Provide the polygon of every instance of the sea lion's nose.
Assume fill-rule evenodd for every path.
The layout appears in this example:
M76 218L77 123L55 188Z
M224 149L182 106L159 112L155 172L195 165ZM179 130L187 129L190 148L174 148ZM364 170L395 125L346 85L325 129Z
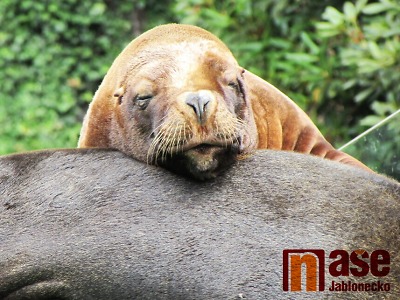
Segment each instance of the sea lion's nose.
M205 122L206 118L206 112L207 106L210 102L212 100L209 94L205 93L198 92L196 93L191 93L187 95L185 103L192 108L197 116L199 124L203 124Z

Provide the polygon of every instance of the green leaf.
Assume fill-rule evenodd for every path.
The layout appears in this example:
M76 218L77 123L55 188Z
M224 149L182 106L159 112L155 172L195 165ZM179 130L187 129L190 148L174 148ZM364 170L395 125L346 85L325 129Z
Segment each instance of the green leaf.
M374 58L378 60L383 56L382 52L376 42L372 41L369 41L368 43L368 47L370 52L373 57Z
M361 11L364 13L369 15L376 14L383 12L391 8L386 5L381 3L373 3L363 7L365 8Z
M308 34L304 31L302 31L300 35L301 39L304 43L310 50L313 54L317 54L321 51L320 50L319 46L315 43L314 42Z
M360 125L362 126L366 126L371 127L378 123L379 122L383 120L383 117L376 116L374 115L370 115L360 120Z
M351 79L347 81L343 84L344 91L345 90L347 90L351 88L357 84L357 80L355 79Z
M224 28L229 26L231 24L231 20L229 16L221 13L215 10L211 9L205 9L203 10L204 16L208 19L207 21L212 23L215 26L219 26L220 28Z
M92 16L98 16L104 14L104 13L106 9L106 5L103 3L95 3L91 8L89 12L89 15Z
M357 102L358 103L363 101L374 92L374 88L371 87L371 88L366 89L358 93L355 97L355 102Z
M286 39L280 38L270 38L268 42L269 46L273 46L282 49L290 49L292 47L292 43Z
M320 36L323 37L330 37L335 36L341 33L340 29L336 26L328 22L317 22L315 26L316 26L317 29Z
M400 27L396 27L398 28L393 28L383 33L383 36L387 37L396 36L396 37L400 35Z
M264 45L262 42L250 42L248 43L243 43L239 44L234 48L239 51L244 51L259 52L263 49Z
M360 59L358 62L358 69L360 74L371 73L372 73L383 68L384 67L381 63L371 59Z
M304 53L286 53L285 56L286 59L289 60L300 63L310 63L318 61L318 57L316 57L316 56Z
M361 10L362 12L362 10L368 2L368 0L360 0L356 1L356 4L355 4L357 12L359 13Z
M325 10L323 14L322 13L322 18L337 26L343 24L345 19L344 15L341 13L335 8L331 6L328 6Z
M372 104L371 108L375 111L377 115L381 116L385 116L387 113L391 113L393 110L393 105L390 103L376 101Z
M350 2L345 2L343 9L344 13L344 14L347 18L348 19L352 21L355 21L357 16L357 10L354 4Z

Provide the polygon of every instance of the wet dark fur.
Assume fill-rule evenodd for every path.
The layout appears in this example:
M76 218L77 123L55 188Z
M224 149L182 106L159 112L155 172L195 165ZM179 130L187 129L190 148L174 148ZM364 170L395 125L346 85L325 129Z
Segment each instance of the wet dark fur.
M352 167L311 156L281 151L259 151L246 161L236 163L221 176L206 182L199 182L175 175L166 170L137 161L119 152L93 149L46 151L0 157L0 299L12 300L33 299L94 299L98 300L129 299L174 300L217 299L399 299L400 255L400 184L392 180ZM391 256L390 273L385 277L341 277L332 279L371 282L378 280L391 283L391 291L367 293L323 292L282 292L282 250L287 249L305 249L323 249L328 253L336 248L351 251L362 248L369 253L377 249L388 250ZM330 285L331 276L326 276L326 287Z

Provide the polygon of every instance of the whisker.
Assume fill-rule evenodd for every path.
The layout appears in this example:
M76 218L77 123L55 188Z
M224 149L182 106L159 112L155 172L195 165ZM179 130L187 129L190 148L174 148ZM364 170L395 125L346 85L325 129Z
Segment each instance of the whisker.
M175 129L176 132L176 125L175 127L176 122L170 122L165 130L165 139L163 142L163 150L161 154L161 160L164 162L166 159L168 153L171 152L171 146L173 141L172 138L172 131Z
M164 125L164 121L163 123L164 119L165 119L169 116L168 115L167 113L160 121L160 123L157 127L153 129L151 133L150 133L148 137L149 139L154 132L155 134L156 129L157 130Z
M153 161L155 162L157 159L157 154L154 158L154 152L158 146L160 141L162 140L162 134L160 131L153 140L151 144L150 145L147 156L147 161L149 161L149 156L151 156Z

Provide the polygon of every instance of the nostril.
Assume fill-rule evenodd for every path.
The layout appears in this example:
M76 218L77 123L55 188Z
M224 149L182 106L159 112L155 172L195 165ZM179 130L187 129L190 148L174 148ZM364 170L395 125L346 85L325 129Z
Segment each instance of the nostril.
M198 102L195 100L191 98L186 100L186 104L190 106L194 111L197 116L200 113L199 108Z
M205 111L206 113L206 107L210 101L209 97L203 96L201 96L197 93L192 93L187 96L185 103L192 108L197 116L200 123L204 122Z

